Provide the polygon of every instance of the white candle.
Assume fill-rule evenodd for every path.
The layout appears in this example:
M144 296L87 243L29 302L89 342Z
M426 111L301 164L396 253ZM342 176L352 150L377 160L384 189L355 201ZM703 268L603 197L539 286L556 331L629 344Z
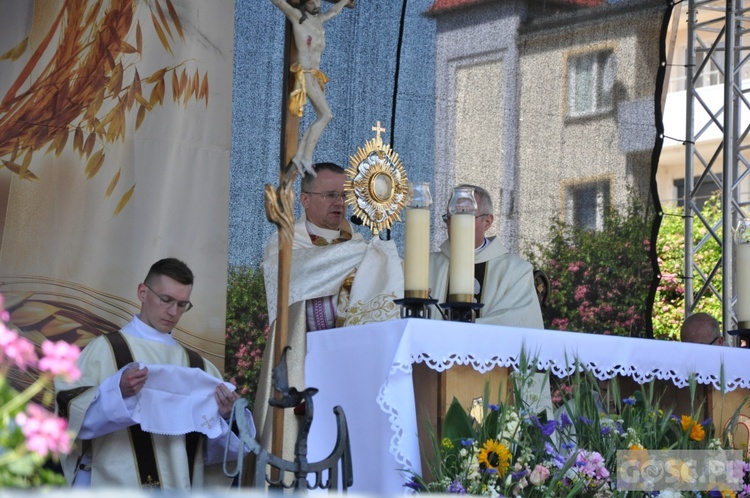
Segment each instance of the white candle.
M450 247L451 253L449 271L449 284L451 296L457 296L451 300L450 296L448 301L456 300L463 302L473 302L474 290L474 261L475 219L473 213L469 214L453 214L450 221Z
M430 231L430 208L407 208L405 219L405 256L404 263L405 271L404 280L405 297L420 298L424 299L428 298L429 284L429 253Z
M735 263L736 271L736 294L737 298L736 307L736 313L738 322L745 322L750 321L750 243L740 243L735 245L736 251L736 259Z

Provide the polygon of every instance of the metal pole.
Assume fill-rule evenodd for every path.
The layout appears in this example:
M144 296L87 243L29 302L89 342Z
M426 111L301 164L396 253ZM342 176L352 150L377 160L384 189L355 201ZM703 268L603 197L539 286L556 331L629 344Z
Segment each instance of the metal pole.
M692 193L694 185L694 154L695 150L694 113L695 41L696 11L695 0L689 0L688 9L687 61L686 68L686 125L684 203L684 245L685 249L684 260L684 280L685 318L691 314L694 306L693 299L693 230Z
M723 279L722 302L722 324L725 335L727 330L731 330L732 324L733 273L732 240L734 211L733 206L733 196L734 170L736 166L735 148L735 101L734 97L735 39L735 0L726 0L724 62L724 140L722 204L723 227L722 240L722 271Z

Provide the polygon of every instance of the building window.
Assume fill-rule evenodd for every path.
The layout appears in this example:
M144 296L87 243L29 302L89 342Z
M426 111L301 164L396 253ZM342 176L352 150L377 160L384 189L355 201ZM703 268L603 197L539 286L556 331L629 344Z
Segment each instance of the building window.
M710 176L707 176L694 195L694 203L699 210L700 210L708 199L712 196L721 192L721 186L716 183ZM673 181L677 192L677 205L681 207L685 205L685 179L677 179ZM694 187L697 183L700 177L695 177L693 183ZM720 182L722 181L723 174L718 174L717 177Z
M694 87L698 88L718 85L723 84L724 80L721 67L723 66L723 44L720 44L710 60L706 63L701 72L696 78ZM685 91L687 88L687 62L689 59L686 46L678 46L675 51L675 59L671 67L672 73L669 85L669 92ZM694 75L702 65L708 54L706 49L696 51L695 58ZM750 67L743 66L742 71L742 76L743 80L750 78Z
M580 228L598 230L603 230L606 214L610 206L610 184L607 180L572 185L566 188L566 198L565 215L567 224Z
M567 114L571 117L581 117L600 114L610 111L613 106L613 90L616 73L615 62L615 56L612 50L605 50L572 56L568 58L567 85Z
M723 49L716 51L703 68L700 74L696 79L695 86L697 88L716 85L723 84L724 80L722 72L719 66L714 62L719 59L723 64ZM697 51L695 55L695 72L699 69L708 56L708 53L704 51Z

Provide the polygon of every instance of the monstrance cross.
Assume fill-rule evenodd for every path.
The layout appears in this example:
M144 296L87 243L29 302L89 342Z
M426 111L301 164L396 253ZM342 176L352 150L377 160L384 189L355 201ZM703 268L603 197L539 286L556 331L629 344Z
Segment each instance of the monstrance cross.
M377 120L376 125L376 126L371 128L371 130L376 132L376 139L377 143L382 143L382 140L380 134L385 132L386 130L387 129L381 127L381 122Z

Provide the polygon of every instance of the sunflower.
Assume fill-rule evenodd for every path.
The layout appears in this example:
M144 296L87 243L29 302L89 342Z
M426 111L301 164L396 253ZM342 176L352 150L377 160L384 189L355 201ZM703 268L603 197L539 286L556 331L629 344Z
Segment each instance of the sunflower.
M705 432L702 426L695 420L691 417L687 415L683 415L681 418L681 426L684 432L690 432L689 439L696 441L700 441L703 440L705 436Z
M502 477L508 471L510 464L511 454L508 448L503 444L495 440L487 440L484 444L478 455L478 462L483 468L490 469L497 469L498 477Z

